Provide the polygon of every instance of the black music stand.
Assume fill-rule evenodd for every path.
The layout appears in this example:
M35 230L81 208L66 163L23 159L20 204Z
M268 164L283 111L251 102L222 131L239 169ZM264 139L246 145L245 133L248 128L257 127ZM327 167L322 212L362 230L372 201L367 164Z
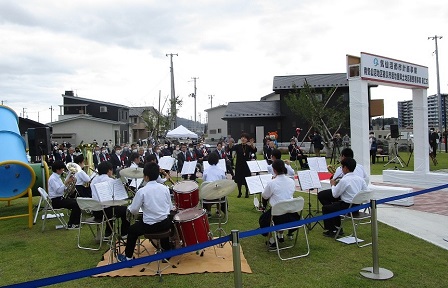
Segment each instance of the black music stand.
M308 213L304 218L304 219L311 218L315 216L313 213L311 201L311 191L315 189L317 193L319 188L321 188L320 179L319 181L318 175L316 170L305 170L307 171L302 171L298 172L298 179L302 190L303 189L308 190ZM307 224L307 229L311 230L318 224L323 228L322 224L318 221L313 224L311 223ZM316 202L317 204L317 210L315 210L316 214L319 213L319 202L318 198Z
M311 201L311 191L315 189L313 187L312 189L308 189L308 214L303 218L305 219L312 218L319 213L319 201L317 198L316 204L317 202L317 206L316 210L313 210L317 213L313 214L313 213ZM310 223L306 224L307 228L311 231L318 223L322 228L324 228L322 224L318 221L317 220L314 224ZM317 190L319 190L316 187L316 196L318 192Z

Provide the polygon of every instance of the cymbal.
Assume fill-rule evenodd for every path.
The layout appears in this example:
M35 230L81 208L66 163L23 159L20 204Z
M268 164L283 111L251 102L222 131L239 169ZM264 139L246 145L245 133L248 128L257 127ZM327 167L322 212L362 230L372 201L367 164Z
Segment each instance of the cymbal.
M202 186L201 187L200 194L200 198L209 200L213 199L217 199L229 195L236 187L236 183L232 180L226 179L222 179L224 180L218 180L213 182L207 183Z
M119 175L122 176L129 178L144 178L143 169L144 168L136 167L138 168L130 167L128 168L126 168L119 171Z

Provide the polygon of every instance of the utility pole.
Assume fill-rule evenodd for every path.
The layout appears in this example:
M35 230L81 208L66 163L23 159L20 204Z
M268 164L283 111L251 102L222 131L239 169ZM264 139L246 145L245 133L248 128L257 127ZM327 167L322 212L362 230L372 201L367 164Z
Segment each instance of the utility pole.
M171 84L171 115L172 119L171 124L171 130L177 127L177 113L175 91L174 78L173 57L174 56L178 56L178 54L168 53L170 54L166 54L167 57L170 56L170 64Z
M191 77L191 78L194 82L194 93L189 95L190 96L194 98L194 120L195 124L193 125L196 125L196 99L197 93L196 80L200 78L198 77Z
M53 118L52 119L53 110L54 110L52 106L50 106L50 109L49 107L51 114L50 124L51 122L52 124Z
M22 118L25 118L25 110L28 108L23 108L22 111L23 111L22 114Z
M161 104L161 90L159 90L159 95L158 108L157 125L157 134L160 134L160 120L161 106L160 108Z
M208 97L210 100L210 106L211 104L210 108L214 107L213 106L212 103L214 95L208 95Z
M440 90L440 82L439 71L438 50L438 45L437 41L438 39L442 39L442 36L438 36L437 35L429 37L428 36L428 40L433 40L435 41L435 45L436 65L437 87L438 110L438 120L439 124L438 126L441 133L445 131L443 130L442 129L442 116L446 119L445 111L443 110L442 109L442 102ZM446 124L444 128L446 129Z

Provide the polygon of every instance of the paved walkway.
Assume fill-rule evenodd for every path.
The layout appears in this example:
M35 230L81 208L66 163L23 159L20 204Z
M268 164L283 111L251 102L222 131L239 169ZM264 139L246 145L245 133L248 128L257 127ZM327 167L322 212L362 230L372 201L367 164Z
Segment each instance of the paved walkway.
M379 205L378 210L378 220L401 231L408 233L431 243L440 247L448 250L448 241L443 239L448 239L448 190L441 190L419 195L414 197L414 206L406 207L384 204ZM387 185L403 187L410 187L401 184L396 184L382 181L382 175L372 175L370 179L373 184L382 185ZM419 191L425 189L418 187L412 187L415 191Z

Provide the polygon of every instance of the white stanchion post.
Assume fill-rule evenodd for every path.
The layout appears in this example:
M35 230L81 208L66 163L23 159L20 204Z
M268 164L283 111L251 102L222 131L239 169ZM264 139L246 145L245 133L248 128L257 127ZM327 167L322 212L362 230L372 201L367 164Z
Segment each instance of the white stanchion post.
M234 275L234 279L235 287L238 288L242 288L242 276L241 263L240 250L239 235L239 231L237 230L231 230L232 240L232 251L233 257Z
M360 274L365 277L376 280L385 280L393 277L393 272L384 268L379 268L378 241L378 232L377 213L377 209L376 200L370 200L371 208L371 220L372 242L372 249L373 263L373 267L368 267L361 269Z

